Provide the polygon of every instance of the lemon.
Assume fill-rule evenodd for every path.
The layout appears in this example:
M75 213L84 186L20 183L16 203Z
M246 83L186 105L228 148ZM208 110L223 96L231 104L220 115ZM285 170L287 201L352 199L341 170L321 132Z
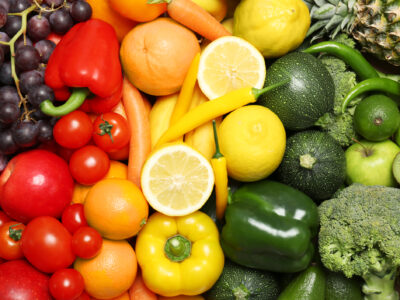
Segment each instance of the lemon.
M298 47L303 41L310 26L311 21L309 11L305 3L301 0L242 0L236 8L234 15L233 35L244 38L252 44L267 58L279 57Z
M207 45L201 54L199 63L198 78L198 83L203 93L211 100L220 97L233 90L245 87L249 87L262 88L263 86L266 74L266 68L264 58L256 48L248 42L241 38L232 36L226 36L217 39Z
M225 18L227 11L228 6L227 4L227 0L192 0L198 5L203 8L213 16L219 21L221 21Z
M259 105L252 105L242 107L228 114L219 126L219 138L220 150L225 157L227 162L227 167L229 176L234 179L245 182L257 181L265 178L275 171L281 162L284 154L286 143L286 135L284 127L278 116L269 109Z
M143 167L141 177L141 184L144 196L152 207L156 210L168 216L181 216L189 214L201 208L211 195L214 184L214 178L212 166L209 161L198 152L184 143L180 142L166 145L154 151L146 161Z

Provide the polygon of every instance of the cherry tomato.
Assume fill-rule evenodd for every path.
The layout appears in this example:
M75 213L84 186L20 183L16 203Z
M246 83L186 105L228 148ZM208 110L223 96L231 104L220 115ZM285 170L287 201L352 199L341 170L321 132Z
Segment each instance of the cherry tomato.
M81 274L76 270L71 268L62 269L57 271L50 277L49 284L49 289L52 296L57 300L68 300L75 299L81 295L84 289L84 280Z
M23 258L23 253L21 247L21 239L22 233L25 227L25 225L21 223L15 221L11 221L4 224L0 227L0 257L7 260L13 260Z
M12 221L12 219L8 217L8 215L4 213L4 212L0 210L0 226L1 226L6 223Z
M72 234L78 229L83 226L87 226L87 222L86 219L84 215L84 208L83 204L79 203L75 203L70 205L65 208L62 214L61 220L63 225L67 228L68 231Z
M56 142L60 145L66 148L72 149L76 149L82 147L87 144L90 140L92 135L93 128L91 120L89 116L85 113L81 111L76 110L60 118L55 125L53 129L53 135Z
M41 271L47 273L53 273L58 270L66 268L72 264L75 258L71 248L71 235L67 229L56 218L48 216L41 216L33 219L27 224L21 238L21 248L26 259L35 267Z
M99 115L96 119L93 124L93 139L96 145L106 152L112 152L118 150L122 148L128 144L130 139L130 131L128 123L126 119L119 114L114 112L110 112Z
M72 250L76 256L86 259L94 258L99 252L101 248L102 244L102 238L98 231L93 228L88 226L85 226L80 228L73 234L72 239Z
M80 296L79 296L75 299L73 300L91 300L92 298L84 291L83 291Z
M110 165L110 161L108 155L102 150L98 147L91 145L87 145L75 151L72 155L69 162L69 166L72 177L79 183L86 185L90 185L95 183L104 177L107 173Z

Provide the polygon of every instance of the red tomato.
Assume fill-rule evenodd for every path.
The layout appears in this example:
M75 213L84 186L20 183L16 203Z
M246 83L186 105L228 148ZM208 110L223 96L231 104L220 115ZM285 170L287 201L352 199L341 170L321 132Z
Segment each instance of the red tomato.
M20 241L25 225L21 223L15 221L11 221L4 224L0 227L0 257L7 260L13 260L23 258L23 255L20 243Z
M96 256L99 252L101 248L102 244L102 238L98 231L93 228L88 226L85 226L80 228L73 234L72 239L72 250L76 256L86 259L92 258Z
M1 226L6 223L12 221L11 218L9 218L7 214L6 214L2 211L0 211L0 226Z
M128 123L126 119L119 114L114 112L109 112L100 115L96 118L93 124L93 139L96 145L106 152L110 152L118 150L122 148L128 144L130 139L130 131Z
M84 146L90 141L92 134L93 129L91 120L89 116L85 113L81 111L76 110L62 117L58 120L53 129L53 135L56 142L60 145L66 148L72 149L76 149Z
M66 268L72 264L75 258L71 248L71 235L67 229L55 218L47 216L42 216L35 218L27 224L21 239L21 246L24 256L31 264L42 272L51 273L61 269Z
M63 212L61 217L62 223L72 235L77 229L78 229L83 226L87 226L87 222L85 217L84 214L84 208L83 204L79 203L75 203L68 206L66 208Z
M81 295L75 299L73 300L91 300L91 298L84 290Z
M85 185L91 185L95 183L104 177L107 173L110 165L110 161L108 155L102 150L98 147L92 145L88 145L75 151L72 155L69 162L69 166L72 177L78 182Z
M57 300L68 300L75 299L81 295L84 289L84 281L82 275L75 269L68 268L66 269L62 269L57 271L50 277L49 284L49 289L52 296Z

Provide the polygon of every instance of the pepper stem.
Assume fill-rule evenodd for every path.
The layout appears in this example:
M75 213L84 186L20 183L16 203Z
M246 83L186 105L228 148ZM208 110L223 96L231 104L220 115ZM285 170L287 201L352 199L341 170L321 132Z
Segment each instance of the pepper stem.
M216 122L215 119L212 121L213 127L214 138L216 150L215 153L212 158L219 158L223 157L222 153L220 151L218 138L216 126Z
M262 88L263 89L252 88L252 92L256 100L257 98L263 94L273 89L288 83L290 82L290 79L287 79L285 80L272 85Z
M65 103L60 106L55 106L50 100L46 100L41 103L40 108L44 114L57 117L65 115L77 109L82 105L86 98L90 93L89 88L74 88L72 93L69 99Z
M9 226L9 237L15 241L19 241L21 239L23 230L21 229L14 229L14 227L15 227L22 224L23 223L19 223Z
M190 256L191 252L191 243L188 239L183 236L179 234L176 235L171 237L167 240L165 244L164 251L166 255L171 261L176 262L180 262L184 260Z

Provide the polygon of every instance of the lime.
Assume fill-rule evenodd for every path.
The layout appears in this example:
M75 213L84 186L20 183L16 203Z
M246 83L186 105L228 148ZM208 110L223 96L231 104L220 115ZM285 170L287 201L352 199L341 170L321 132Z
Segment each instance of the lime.
M396 181L400 184L400 153L398 153L395 157L393 161L392 168L393 175Z
M354 117L354 126L356 131L367 140L374 141L382 141L392 136L400 126L400 113L396 103L390 98L384 95L377 94L364 98L358 105L355 110Z

